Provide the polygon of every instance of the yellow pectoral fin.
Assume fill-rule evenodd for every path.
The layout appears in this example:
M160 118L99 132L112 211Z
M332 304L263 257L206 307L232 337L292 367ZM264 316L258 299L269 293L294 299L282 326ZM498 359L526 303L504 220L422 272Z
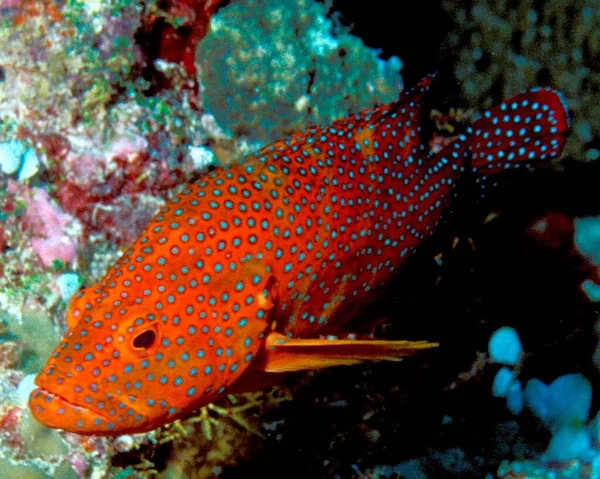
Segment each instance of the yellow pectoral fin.
M352 340L328 339L289 339L278 333L272 332L267 336L260 366L261 371L272 373L291 372L300 370L319 369L333 366L357 364L363 361L399 361L405 356L411 356L423 350L437 347L438 343L423 341Z

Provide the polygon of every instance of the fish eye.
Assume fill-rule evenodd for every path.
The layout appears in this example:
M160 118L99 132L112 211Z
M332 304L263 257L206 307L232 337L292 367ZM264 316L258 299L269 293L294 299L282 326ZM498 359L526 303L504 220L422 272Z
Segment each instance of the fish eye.
M156 340L156 332L152 329L147 329L136 336L133 340L133 344L134 348L141 349L147 349L151 348L154 344Z

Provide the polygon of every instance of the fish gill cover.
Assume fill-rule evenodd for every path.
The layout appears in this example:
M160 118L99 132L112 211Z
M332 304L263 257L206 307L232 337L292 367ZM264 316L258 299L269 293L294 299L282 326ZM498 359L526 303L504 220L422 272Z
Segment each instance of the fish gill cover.
M146 433L106 438L80 436L43 427L31 417L25 404L34 379L66 328L63 318L78 286L95 284L143 230L156 211L183 190L178 185L201 176L209 164L225 164L271 140L314 123L324 124L359 109L395 100L402 86L399 59L384 60L347 31L330 4L310 1L258 2L230 1L106 2L0 1L0 129L1 207L0 226L0 305L4 327L1 341L0 446L2 477L280 477L284 473L290 477L545 477L569 473L573 477L594 477L598 461L598 432L590 390L597 390L596 309L585 301L600 281L597 259L597 198L585 192L596 191L598 169L573 170L561 159L565 172L530 175L511 187L501 181L482 228L469 209L466 224L441 229L419 255L404 264L391 296L373 306L355 331L380 338L441 341L434 354L397 364L364 365L299 376L280 383L276 389L232 396L204 407L195 416ZM593 160L596 132L593 76L560 58L583 38L583 61L595 47L596 2L546 2L478 2L477 8L452 9L457 25L450 35L461 35L462 20L475 16L469 35L487 40L480 57L508 58L522 20L534 18L541 32L528 40L532 56L538 55L539 38L546 38L559 61L546 60L547 75L537 75L500 92L497 87L519 69L507 64L494 70L497 80L485 88L485 74L459 84L476 96L468 106L480 110L534 85L560 87L574 113L575 140L567 144L576 160ZM432 115L428 148L438 151L465 132L474 114L440 104ZM425 18L398 18L398 28L410 28ZM470 60L462 55L453 67L458 79ZM456 88L445 76L436 89ZM548 31L570 32L563 43ZM573 71L581 81L566 81ZM565 401L567 391L578 400ZM273 456L284 464L274 468Z

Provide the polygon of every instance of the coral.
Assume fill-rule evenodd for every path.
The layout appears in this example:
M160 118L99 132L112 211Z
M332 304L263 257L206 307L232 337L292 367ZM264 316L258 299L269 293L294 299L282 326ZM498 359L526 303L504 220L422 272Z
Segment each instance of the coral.
M73 273L65 273L56 278L56 284L60 292L61 297L63 301L68 301L82 285L81 282L81 278L77 274Z
M19 358L18 369L26 373L36 373L42 368L45 360L51 353L60 338L53 321L44 311L37 308L24 309L20 318L13 316L2 314L0 317L7 326L7 336L19 341L21 354Z
M488 348L490 353L490 359L495 362L510 365L515 365L518 361L522 351L522 347L519 339L518 334L514 328L504 327L494 332L490 339Z
M40 161L34 149L30 147L23 142L17 141L10 141L5 143L0 143L0 172L9 175L16 174L19 181L24 181L30 178L36 174L40 167Z
M196 72L195 60L195 51L198 44L208 31L209 19L223 1L221 0L171 0L155 5L150 4L146 14L142 17L142 28L149 40L140 42L145 48L145 52L150 61L158 58L170 63L176 63L181 65L189 76L194 76Z
M113 242L131 242L162 201L168 189L192 176L199 165L187 152L188 147L206 142L201 116L190 106L189 93L177 91L150 98L143 95L144 82L129 81L136 55L131 38L138 22L139 9L131 2L104 2L95 7L87 2L70 1L60 11L60 21L50 22L47 18L34 16L16 27L6 21L0 27L0 34L11 46L0 53L6 73L5 88L0 93L0 114L7 121L0 120L0 138L8 140L0 145L0 168L21 180L42 178L51 181L50 193L58 200L63 210L82 221L87 235L101 231L113 231ZM37 241L36 250L46 252L45 265L49 262L50 244ZM67 244L62 260L73 260L73 248ZM35 59L38 67L34 72L25 67ZM46 32L38 37L29 34L30 30ZM168 69L167 75L177 76L176 70ZM122 91L123 101L113 104ZM174 81L175 88L183 80ZM49 47L44 42L53 39Z
M70 262L76 267L75 251L81 244L81 229L79 223L60 209L49 197L45 190L24 186L12 180L6 180L0 194L0 230L2 234L3 252L0 256L0 312L6 312L20 321L26 309L50 310L59 306L59 292L53 276Z
M79 242L77 236L67 234L67 228L74 228L75 219L64 213L52 202L48 193L44 190L35 187L27 198L27 206L23 215L23 226L29 230L33 236L31 243L32 248L46 267L50 267L58 261L71 265L76 259L76 252Z
M43 133L50 131L66 131L79 121L92 121L99 127L105 119L105 107L115 93L115 88L126 79L135 58L134 44L122 40L132 36L138 24L135 20L139 16L135 2L93 2L103 7L98 12L84 6L91 3L71 0L60 10L54 2L45 2L53 5L54 15L22 15L30 2L26 2L13 16L4 17L0 27L0 41L4 46L0 54L0 60L5 72L4 85L0 92L0 102L3 106L2 116L12 119L6 112L13 111L20 118L27 118L27 129ZM99 15L108 10L110 21L98 26Z
M211 139L216 146L224 136L207 116L199 113L200 100L192 87L196 79L190 79L182 67L159 59L153 65L168 81L171 88L149 95L150 83L141 76L146 60L135 40L142 24L141 16L158 10L157 3L151 0L142 4L128 0L112 0L108 2L85 2L77 0L56 3L50 1L36 7L35 2L9 4L0 26L0 42L6 46L0 53L3 87L0 91L0 170L21 182L39 186L58 200L61 210L81 221L86 237L101 235L118 245L129 243L162 203L169 189L190 179L207 164L192 156ZM35 242L47 266L58 252L47 237L45 243ZM173 2L163 7L175 10L170 21L176 21L178 11L190 2ZM192 2L195 8L202 8L208 16L218 2ZM72 261L74 252L72 246L67 244L60 261ZM226 156L238 154L237 144L230 144L224 152ZM6 243L4 228L0 227L0 246ZM52 8L52 16L44 13Z
M597 427L598 418L588 422L592 396L592 387L588 379L580 374L567 374L559 377L548 385L536 378L530 379L522 392L521 383L517 378L518 370L513 371L506 367L501 367L494 378L493 390L495 397L506 397L508 408L516 415L520 414L524 406L534 415L541 420L552 433L552 437L545 452L537 459L518 460L513 462L506 460L501 463L497 473L500 479L526 479L531 477L550 478L562 473L562 477L582 478L595 477L600 473L600 446ZM521 349L520 338L513 328L501 328L493 334L490 343L490 355L494 357L494 349L497 349L498 336L505 336L504 341L506 350ZM510 329L510 334L505 333Z
M327 6L311 0L266 1L240 0L222 9L211 18L210 32L201 42L197 51L200 80L204 88L205 105L221 125L235 136L247 136L250 140L263 142L274 139L306 126L330 121L347 113L395 99L401 87L400 69L402 64L395 56L386 61L379 59L376 52L365 47L361 40L347 33L334 15L327 15Z
M83 222L87 234L101 230L113 229L112 240L128 243L134 240L142 226L146 224L162 201L152 195L163 192L176 183L175 175L171 176L167 162L158 158L150 159L147 144L141 137L122 138L99 148L89 141L80 140L78 145L72 144L70 150L60 162L54 162L49 170L55 179L54 195L65 210Z
M599 67L596 60L600 53L600 43L597 33L600 28L600 11L596 0L578 0L571 2L556 0L545 2L530 0L515 0L460 2L444 0L444 6L454 24L445 43L447 52L455 61L454 74L461 87L462 94L469 106L489 106L501 99L533 86L551 86L562 91L573 114L573 138L567 145L565 153L578 159L596 159L600 154L600 114L596 106L600 101Z
M0 368L11 369L15 367L19 363L21 355L22 349L21 343L14 341L4 341L0 343Z

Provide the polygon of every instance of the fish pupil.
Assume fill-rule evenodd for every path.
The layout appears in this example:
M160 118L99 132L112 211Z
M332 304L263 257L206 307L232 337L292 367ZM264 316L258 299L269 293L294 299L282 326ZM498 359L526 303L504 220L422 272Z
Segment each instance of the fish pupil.
M156 338L156 334L152 328L141 333L134 338L133 343L134 348L140 348L147 349L151 347L154 343Z

